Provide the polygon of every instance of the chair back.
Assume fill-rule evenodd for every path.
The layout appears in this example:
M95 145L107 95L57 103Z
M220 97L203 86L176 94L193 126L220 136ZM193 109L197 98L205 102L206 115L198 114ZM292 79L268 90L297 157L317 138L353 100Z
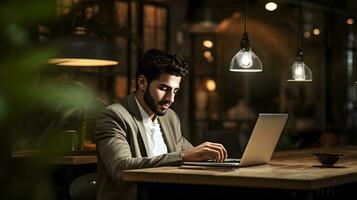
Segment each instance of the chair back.
M70 185L69 191L71 200L95 200L97 195L97 175L96 173L92 173L90 174L83 175L73 180L73 181Z

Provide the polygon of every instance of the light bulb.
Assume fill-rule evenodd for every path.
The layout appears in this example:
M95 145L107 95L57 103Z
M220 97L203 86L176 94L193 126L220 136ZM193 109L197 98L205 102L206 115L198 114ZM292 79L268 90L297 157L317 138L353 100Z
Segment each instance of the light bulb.
M313 34L317 36L318 35L320 35L320 29L316 28L313 30Z
M216 82L212 79L208 79L206 82L206 89L210 92L211 92L215 91L216 87Z
M305 75L304 64L303 62L295 62L293 68L293 79L296 80L304 80L306 79Z
M208 58L212 56L212 53L209 51L204 51L203 56L206 58Z
M244 68L248 68L252 66L252 59L251 52L249 51L244 51L243 49L240 59L238 59L239 64Z
M248 49L250 50L242 49L232 58L230 66L230 71L237 72L260 72L263 70L261 61L260 60L250 48Z
M346 22L348 25L352 25L354 22L353 18L348 18L346 21Z
M274 2L269 2L265 5L265 9L269 11L273 11L277 8L277 4Z
M309 67L307 67L305 63L302 61L295 61L291 67L290 70L290 74L288 80L288 81L293 82L305 82L312 81L312 73Z
M213 42L210 40L204 40L203 42L203 46L208 48L212 48L213 46Z

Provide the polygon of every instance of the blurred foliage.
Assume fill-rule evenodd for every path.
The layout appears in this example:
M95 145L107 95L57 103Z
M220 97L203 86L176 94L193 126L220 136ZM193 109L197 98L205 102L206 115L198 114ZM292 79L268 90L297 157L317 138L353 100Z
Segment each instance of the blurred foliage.
M95 99L88 90L68 84L64 84L56 79L56 71L55 66L50 66L46 64L47 59L55 55L57 51L52 47L40 44L33 37L33 32L39 24L44 23L54 19L56 11L56 0L1 0L0 5L0 23L2 27L0 31L0 47L3 51L0 55L0 182L1 186L0 193L0 199L55 199L55 195L51 175L52 170L49 166L49 159L63 150L58 143L63 126L63 117L69 115L63 111L73 112L74 109L81 110L93 109L96 105ZM42 155L20 160L13 159L11 154L14 147L25 149L29 148L46 149Z

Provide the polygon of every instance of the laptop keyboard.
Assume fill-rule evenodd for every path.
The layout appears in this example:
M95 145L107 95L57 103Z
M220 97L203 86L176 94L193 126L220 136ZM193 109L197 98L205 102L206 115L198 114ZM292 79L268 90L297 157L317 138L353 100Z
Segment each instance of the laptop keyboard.
M223 163L239 163L240 161L240 159L232 158L228 158L224 160ZM208 162L218 162L213 160L212 160L208 160Z
M226 163L235 163L240 162L241 159L232 158L228 158L223 161Z

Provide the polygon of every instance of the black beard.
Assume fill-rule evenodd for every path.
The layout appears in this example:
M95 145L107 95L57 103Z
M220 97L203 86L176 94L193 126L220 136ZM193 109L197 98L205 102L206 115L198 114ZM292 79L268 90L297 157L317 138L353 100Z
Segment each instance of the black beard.
M144 101L148 106L152 112L156 115L161 116L165 115L167 110L159 110L155 103L155 101L150 92L149 93L149 89L147 89L144 94ZM159 104L165 104L168 102L161 102L160 100Z

